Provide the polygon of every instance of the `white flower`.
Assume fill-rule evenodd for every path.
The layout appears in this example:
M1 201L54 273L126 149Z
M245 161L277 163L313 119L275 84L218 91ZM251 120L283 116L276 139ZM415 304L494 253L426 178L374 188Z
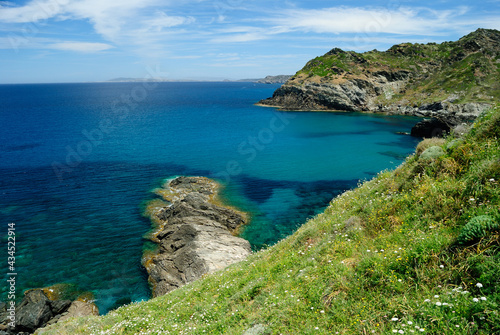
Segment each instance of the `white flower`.
M437 307L438 306L441 306L442 304L442 303L438 301L439 302L436 302Z
M323 310L321 310L320 313L325 313L325 311Z
M444 268L444 265L441 265L438 267L443 268Z
M426 330L424 328L420 328L419 330L420 332L424 332Z
M412 325L414 323L411 321L406 322L409 324L407 325Z
M430 302L430 299L425 299L424 302Z
M482 288L484 286L482 284L478 282L476 285L478 288Z
M486 297L482 297L480 298L482 301L486 301L488 299Z
M393 333L397 333L399 331L395 329L392 330Z
M390 320L393 321L398 321L399 319L395 317L394 317Z
M435 295L434 298L439 298L439 295Z
M403 334L404 334L404 331L403 330L399 330L398 333Z
M473 302L479 302L479 299L475 298L473 298Z
M488 180L491 182L495 182L495 180L496 179L492 178Z

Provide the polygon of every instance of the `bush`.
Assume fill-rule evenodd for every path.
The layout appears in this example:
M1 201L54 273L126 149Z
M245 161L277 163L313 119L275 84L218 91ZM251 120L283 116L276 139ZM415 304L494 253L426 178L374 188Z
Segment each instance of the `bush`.
M473 218L462 228L459 235L457 239L458 244L462 245L471 243L479 240L484 237L488 235L492 232L500 229L500 225L497 218L489 215L481 215Z
M422 154L425 150L433 146L441 146L445 144L445 139L439 138L433 137L435 138L431 138L425 139L418 144L416 150L416 154L418 155Z

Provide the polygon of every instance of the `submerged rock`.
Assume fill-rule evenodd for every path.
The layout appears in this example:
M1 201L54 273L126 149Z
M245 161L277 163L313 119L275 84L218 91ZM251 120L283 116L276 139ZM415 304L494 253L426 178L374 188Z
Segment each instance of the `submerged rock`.
M156 192L171 204L152 213L152 220L158 224L159 228L152 240L158 244L158 250L152 255L144 256L144 265L149 274L149 280L151 284L154 297L165 294L174 289L199 278L204 274L220 270L231 264L245 259L251 252L249 242L233 235L240 226L246 222L245 215L229 208L216 204L218 185L210 179L201 177L179 177L170 181L162 191Z

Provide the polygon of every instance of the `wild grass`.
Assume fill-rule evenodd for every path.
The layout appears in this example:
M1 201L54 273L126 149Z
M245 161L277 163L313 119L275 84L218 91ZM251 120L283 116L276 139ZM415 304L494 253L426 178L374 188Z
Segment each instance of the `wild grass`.
M500 329L500 233L493 228L467 244L456 243L466 225L477 217L487 215L498 222L500 215L500 146L499 142L500 110L498 106L476 122L472 130L452 146L453 137L433 145L441 145L447 154L436 159L423 161L415 153L394 171L387 171L334 199L325 211L302 226L297 232L269 248L252 254L248 259L158 298L122 307L104 316L74 319L40 330L38 334L241 334L251 329L253 334L500 334Z

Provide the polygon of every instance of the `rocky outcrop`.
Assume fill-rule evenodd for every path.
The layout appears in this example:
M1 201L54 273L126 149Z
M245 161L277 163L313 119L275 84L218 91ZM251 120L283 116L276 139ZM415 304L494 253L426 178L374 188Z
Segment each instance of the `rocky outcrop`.
M245 223L245 215L233 209L218 204L216 198L218 190L218 184L208 178L200 177L179 177L167 183L164 188L157 191L160 196L168 202L167 206L156 206L150 213L153 222L157 224L158 228L151 238L158 246L158 250L151 255L146 254L143 260L144 265L149 274L149 280L152 286L153 296L159 296L199 278L203 275L222 269L231 264L245 259L251 252L249 242L233 235L239 227Z
M52 294L53 288L44 288L42 289L33 289L25 292L25 295L20 304L16 306L15 314L12 314L15 319L15 328L10 325L13 319L9 317L10 313L8 313L6 304L0 305L0 334L10 335L13 334L31 334L40 328L53 324L71 317L93 315L99 315L97 307L92 302L82 301L74 301L63 299L55 299Z
M310 61L288 81L274 92L273 96L258 103L260 105L277 107L286 110L352 111L407 115L438 119L450 127L472 120L491 107L500 94L500 86L498 80L498 59L500 55L500 32L496 30L479 29L455 42L420 44L405 43L393 46L385 52L373 51L362 53L346 51L336 48L325 54Z

